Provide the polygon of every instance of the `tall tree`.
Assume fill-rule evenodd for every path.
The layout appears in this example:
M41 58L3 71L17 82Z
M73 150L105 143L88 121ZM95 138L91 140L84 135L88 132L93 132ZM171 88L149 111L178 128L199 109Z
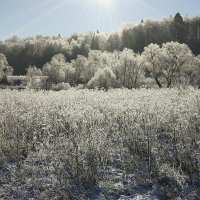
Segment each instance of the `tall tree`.
M161 49L158 44L151 44L144 48L144 52L142 54L143 60L143 64L146 69L147 70L148 70L150 74L155 80L159 88L162 88L162 85L159 79L162 75L161 55L162 54Z
M179 41L177 42L182 43L186 41L187 35L187 30L185 24L181 15L179 14L181 13L177 13L174 18L174 22L175 32L176 41Z
M49 78L52 82L57 84L64 81L69 81L69 79L71 80L70 74L71 75L75 74L74 73L74 70L69 63L66 62L66 59L64 55L62 54L58 54L53 57L52 58L50 62L45 64L43 67L43 74L49 77Z
M187 45L178 43L179 42L169 42L162 45L162 64L163 68L162 69L162 73L165 78L167 82L167 87L171 87L172 84L176 84L176 82L180 82L181 75L184 71L184 68L190 67L192 67L188 65L190 64L193 57L192 53L191 51Z
M13 71L13 68L10 66L9 65L5 55L1 53L0 54L0 77L10 75L12 75Z

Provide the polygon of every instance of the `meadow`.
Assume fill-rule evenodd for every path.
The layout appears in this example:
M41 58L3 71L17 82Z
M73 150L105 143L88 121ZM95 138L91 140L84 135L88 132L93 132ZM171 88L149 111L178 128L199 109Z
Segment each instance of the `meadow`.
M0 199L124 199L129 198L136 199L142 190L147 199L174 199L178 197L182 199L196 199L200 194L199 186L200 154L200 91L190 88L186 90L170 89L142 89L138 90L118 89L112 89L108 91L98 90L78 90L74 88L66 91L42 91L26 90L22 91L0 90Z

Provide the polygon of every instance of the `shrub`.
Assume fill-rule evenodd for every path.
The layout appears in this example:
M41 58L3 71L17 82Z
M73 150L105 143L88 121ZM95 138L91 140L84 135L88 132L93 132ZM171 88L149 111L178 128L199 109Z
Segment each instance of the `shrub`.
M116 75L113 72L110 68L106 67L102 69L99 69L95 74L93 78L88 82L87 87L91 89L97 88L99 89L103 88L107 90L110 88L114 88L117 87Z
M64 82L57 84L53 84L52 86L52 90L57 91L63 90L67 90L71 88L70 84L69 83L65 83Z
M44 84L45 81L40 77L33 77L35 78L30 78L27 84L27 86L30 90L31 89L39 90L43 88Z

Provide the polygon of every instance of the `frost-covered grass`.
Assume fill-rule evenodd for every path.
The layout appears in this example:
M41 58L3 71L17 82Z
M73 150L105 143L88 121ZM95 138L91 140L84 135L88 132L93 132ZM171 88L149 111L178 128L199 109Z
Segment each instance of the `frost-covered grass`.
M105 91L77 90L71 89L67 91L54 92L50 91L20 91L0 90L0 199L84 199L116 199L126 197L139 198L144 192L150 199L156 196L160 199L172 199L179 196L186 199L199 194L198 187L200 183L199 179L200 161L200 91L191 89L185 90L168 89L156 90L128 90L124 89Z

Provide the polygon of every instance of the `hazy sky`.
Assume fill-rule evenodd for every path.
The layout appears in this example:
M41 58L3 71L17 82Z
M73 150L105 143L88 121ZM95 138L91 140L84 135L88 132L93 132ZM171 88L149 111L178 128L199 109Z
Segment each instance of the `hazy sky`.
M178 12L180 12L182 16L195 16L200 15L200 0L0 0L0 41L11 37L15 35L19 37L25 37L39 35L56 35L60 34L63 36L67 36L75 32L96 31L97 29L101 32L108 32L119 29L125 23L130 22L135 23L147 18L160 19L173 15L173 16Z

